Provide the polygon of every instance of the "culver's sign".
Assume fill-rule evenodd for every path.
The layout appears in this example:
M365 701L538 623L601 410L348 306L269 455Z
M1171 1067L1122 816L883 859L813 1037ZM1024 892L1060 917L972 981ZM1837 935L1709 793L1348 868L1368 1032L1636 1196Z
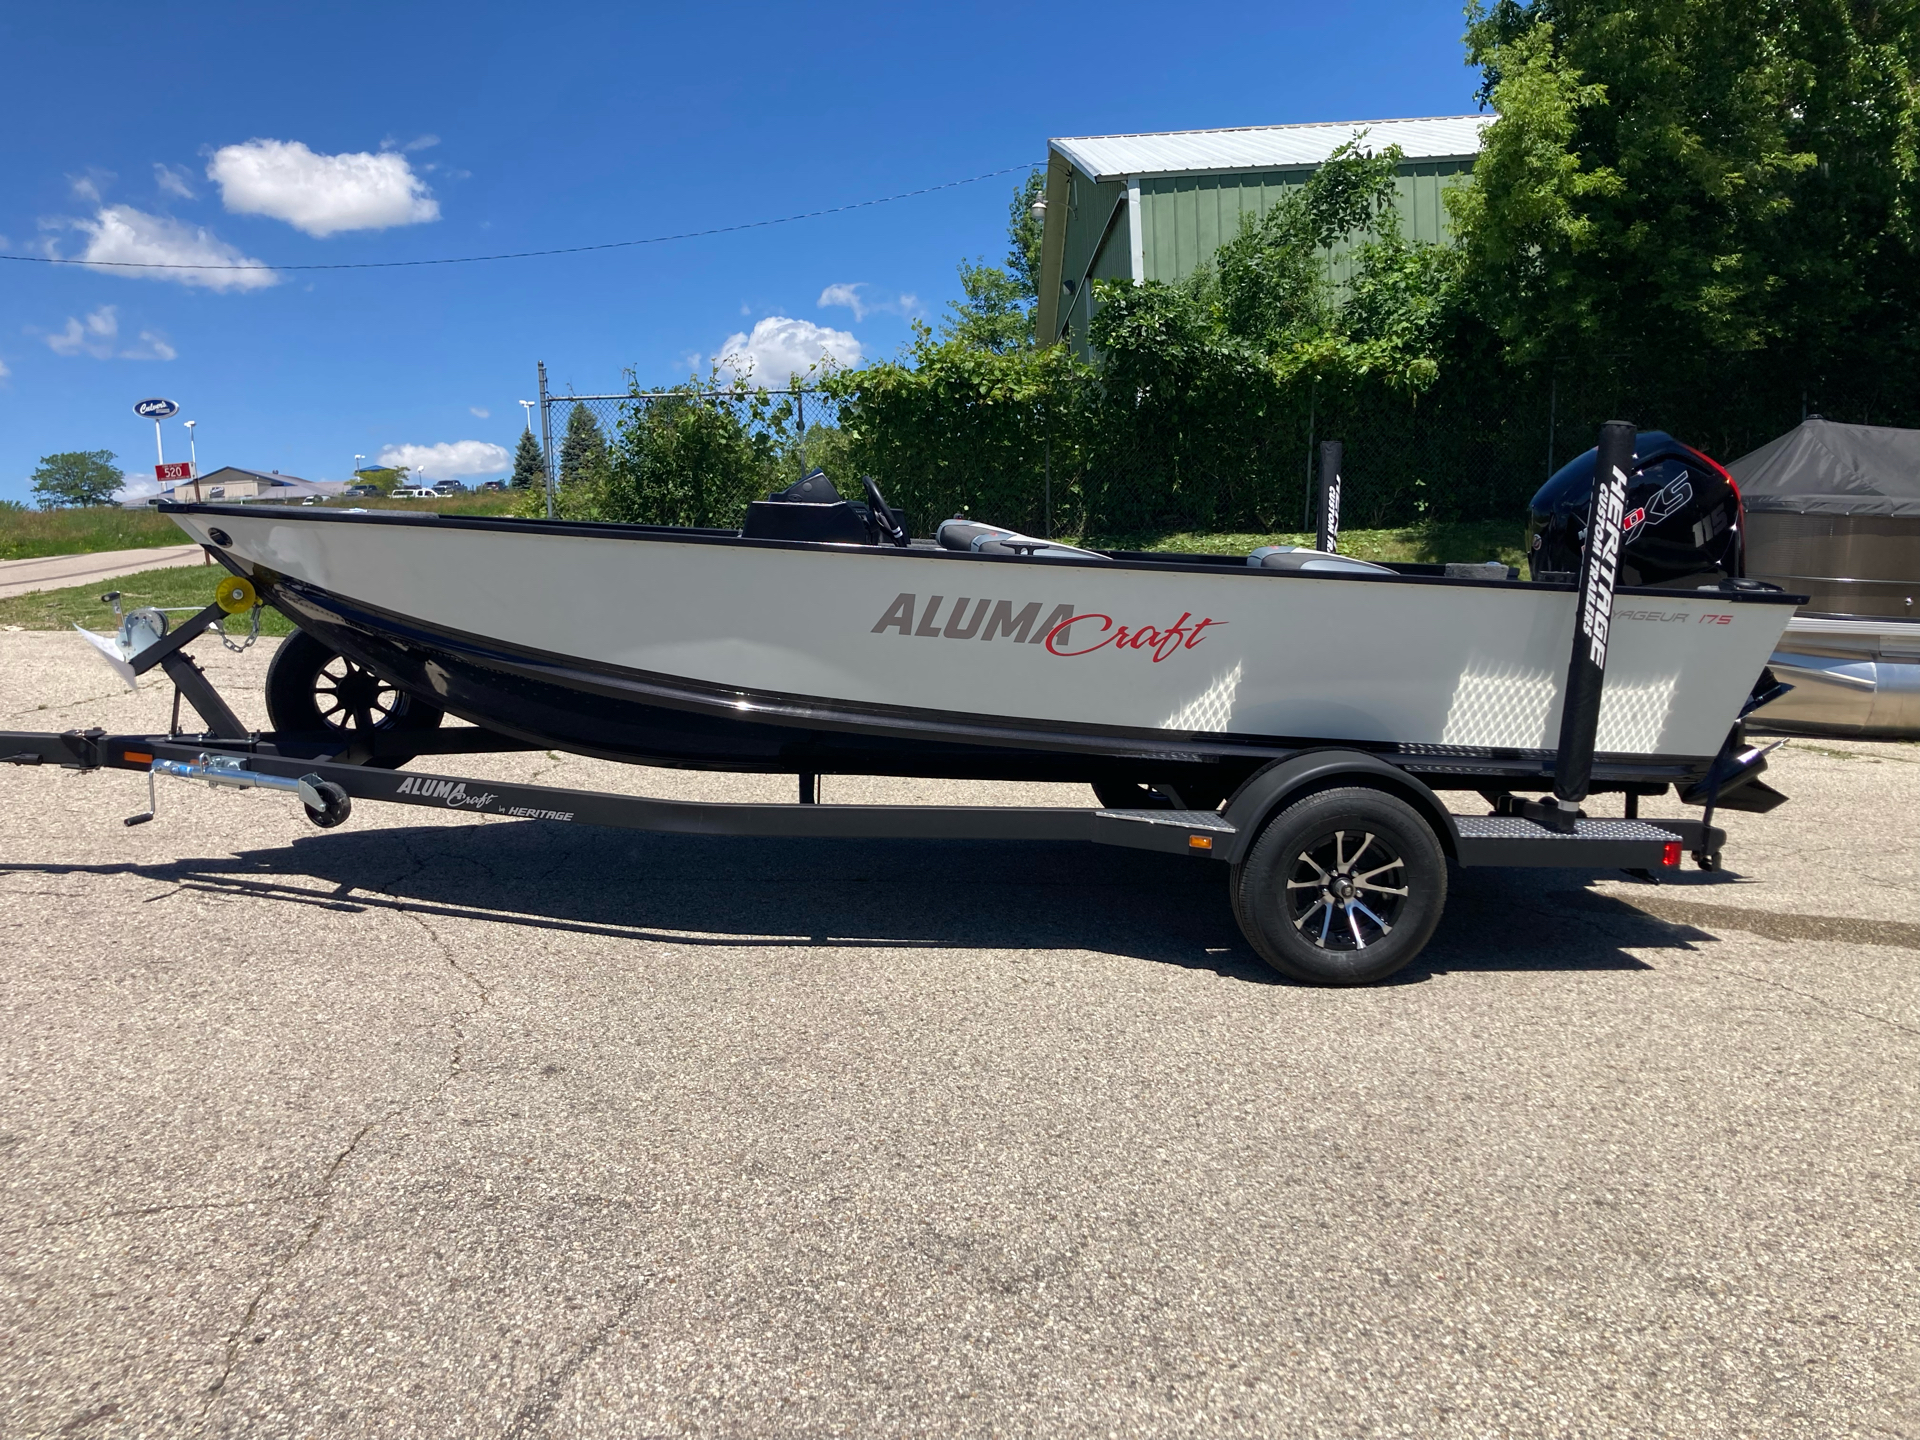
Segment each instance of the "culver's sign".
M162 398L149 398L138 402L133 408L135 414L143 418L158 420L172 417L178 413L179 407L174 401Z

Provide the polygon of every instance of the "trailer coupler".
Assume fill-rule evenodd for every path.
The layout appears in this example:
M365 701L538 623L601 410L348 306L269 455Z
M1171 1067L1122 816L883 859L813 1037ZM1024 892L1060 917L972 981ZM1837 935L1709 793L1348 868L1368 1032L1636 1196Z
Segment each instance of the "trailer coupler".
M314 825L330 829L344 822L351 814L351 799L343 787L314 773L293 777L272 775L250 769L240 757L211 755L203 751L189 762L155 757L148 768L149 806L145 812L128 817L124 823L130 827L151 821L157 812L154 778L160 776L203 781L216 788L276 790L297 795Z

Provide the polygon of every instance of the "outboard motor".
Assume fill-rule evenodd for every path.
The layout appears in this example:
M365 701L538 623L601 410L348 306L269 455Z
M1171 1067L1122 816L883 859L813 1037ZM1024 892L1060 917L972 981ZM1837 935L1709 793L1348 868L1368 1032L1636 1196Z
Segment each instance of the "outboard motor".
M1740 579L1744 571L1743 517L1739 491L1726 471L1713 460L1661 431L1638 433L1635 443L1635 468L1629 479L1618 581L1619 585L1693 587ZM1572 579L1578 572L1588 516L1597 450L1590 449L1557 471L1532 499L1528 538L1528 561L1531 580Z

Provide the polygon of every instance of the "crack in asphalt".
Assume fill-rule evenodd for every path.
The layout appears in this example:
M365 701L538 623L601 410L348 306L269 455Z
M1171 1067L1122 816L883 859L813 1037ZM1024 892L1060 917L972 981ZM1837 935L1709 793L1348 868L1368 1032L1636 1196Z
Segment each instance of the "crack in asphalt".
M479 976L458 961L451 946L423 916L404 910L396 911L419 926L447 966L478 994L471 1008L454 1011L449 1020L455 1039L444 1076L423 1095L390 1107L385 1112L365 1122L328 1165L318 1185L308 1194L318 1201L313 1215L290 1250L268 1266L268 1271L227 1338L224 1361L219 1375L211 1384L199 1418L198 1433L204 1434L238 1364L246 1333L277 1281L302 1258L330 1217L335 1181L369 1134L407 1112L437 1100L465 1070L469 1036L464 1024L491 1004L492 990ZM408 856L414 868L387 883L394 886L426 869L427 864L408 846Z
M213 1211L279 1205L298 1200L318 1198L319 1192L305 1191L225 1201L186 1202L99 1211L76 1217L41 1221L31 1225L0 1230L0 1235L9 1237L43 1230L69 1228L110 1220L128 1218L143 1218L168 1213Z
M545 1429L559 1403L562 1392L570 1380L599 1353L618 1328L628 1322L651 1287L654 1276L650 1273L627 1287L613 1312L593 1331L577 1344L553 1370L542 1378L502 1433L501 1440L529 1440Z

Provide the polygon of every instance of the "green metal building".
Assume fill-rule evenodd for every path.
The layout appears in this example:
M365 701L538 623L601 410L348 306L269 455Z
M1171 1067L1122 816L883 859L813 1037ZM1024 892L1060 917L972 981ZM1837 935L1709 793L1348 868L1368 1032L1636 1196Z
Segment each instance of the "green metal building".
M1398 144L1405 157L1397 186L1402 231L1410 238L1438 244L1449 233L1442 193L1470 171L1480 148L1481 130L1496 117L1483 115L1068 138L1050 140L1036 334L1043 344L1066 339L1083 355L1094 302L1090 282L1101 279L1178 281L1209 259L1220 243L1236 234L1243 215L1260 213L1288 187L1299 185L1341 145L1364 132L1363 144L1376 150Z

